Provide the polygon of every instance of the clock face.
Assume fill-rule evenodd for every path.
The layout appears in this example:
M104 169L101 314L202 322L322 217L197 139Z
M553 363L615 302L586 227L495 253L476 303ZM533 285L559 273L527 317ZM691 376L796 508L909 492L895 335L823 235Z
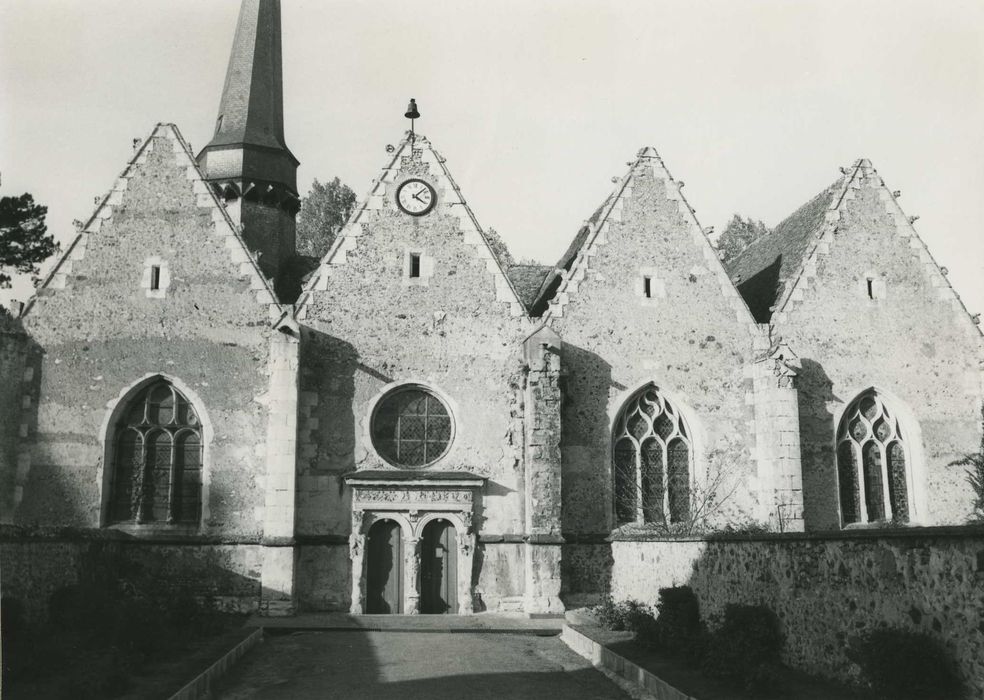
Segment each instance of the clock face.
M396 193L396 202L402 211L413 216L423 216L432 210L436 203L436 193L431 185L421 179L408 179L401 184Z

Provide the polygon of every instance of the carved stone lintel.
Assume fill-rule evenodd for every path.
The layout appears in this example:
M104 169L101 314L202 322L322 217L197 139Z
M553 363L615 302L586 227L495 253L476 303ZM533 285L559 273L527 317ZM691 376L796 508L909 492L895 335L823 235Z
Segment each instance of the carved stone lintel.
M354 494L354 500L360 504L373 503L459 503L469 508L473 500L473 494L471 488L453 489L402 489L368 488L356 487Z

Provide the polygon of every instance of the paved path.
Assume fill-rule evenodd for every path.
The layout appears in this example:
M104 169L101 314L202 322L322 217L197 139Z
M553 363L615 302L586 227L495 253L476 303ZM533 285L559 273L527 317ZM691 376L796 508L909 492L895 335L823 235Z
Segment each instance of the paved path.
M305 631L269 636L237 665L217 689L217 697L227 700L240 700L246 698L372 700L452 700L493 698L587 700L624 699L630 697L555 637L502 633L440 633L377 631Z

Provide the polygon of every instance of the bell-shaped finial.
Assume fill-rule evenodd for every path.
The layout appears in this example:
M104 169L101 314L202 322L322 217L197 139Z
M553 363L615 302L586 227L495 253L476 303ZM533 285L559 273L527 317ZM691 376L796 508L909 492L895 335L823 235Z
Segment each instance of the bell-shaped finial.
M405 118L412 119L420 118L420 114L417 107L415 99L411 98L409 105L405 114Z

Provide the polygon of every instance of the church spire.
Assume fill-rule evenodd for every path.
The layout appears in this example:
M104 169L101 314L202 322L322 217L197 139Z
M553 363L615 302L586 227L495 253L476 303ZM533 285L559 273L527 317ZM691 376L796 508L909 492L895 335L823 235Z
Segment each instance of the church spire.
M294 218L299 207L296 185L297 160L286 145L284 130L280 0L242 0L213 137L197 158L210 183L225 200L231 215L239 217L246 243L259 255L261 268L270 276L276 276L285 262L295 251L295 233Z

